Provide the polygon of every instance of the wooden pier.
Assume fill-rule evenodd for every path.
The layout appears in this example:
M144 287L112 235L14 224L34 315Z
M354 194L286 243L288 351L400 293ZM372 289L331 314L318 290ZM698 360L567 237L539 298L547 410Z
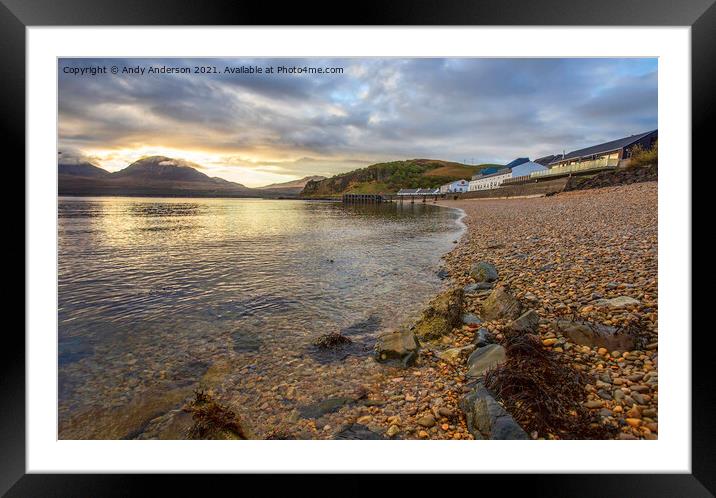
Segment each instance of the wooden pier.
M377 194L343 194L342 199L343 203L353 203L357 204L370 203L376 203L389 202L393 199L391 195Z

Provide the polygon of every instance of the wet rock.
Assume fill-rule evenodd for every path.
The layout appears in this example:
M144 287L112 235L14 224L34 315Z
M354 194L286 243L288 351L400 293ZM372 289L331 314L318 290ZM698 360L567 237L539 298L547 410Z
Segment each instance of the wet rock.
M163 440L178 440L187 438L189 430L193 423L192 416L189 412L182 409L174 409L150 421L141 433L137 435L136 439Z
M506 357L505 349L501 345L495 344L490 344L483 347L476 349L470 356L467 361L468 371L466 375L472 378L476 378L481 376L489 369L505 361Z
M493 264L482 261L472 265L470 272L470 276L477 282L495 282L498 278L498 274L497 270Z
M488 329L483 327L478 330L475 336L474 343L476 347L480 348L488 345L494 342L494 337L492 333Z
M462 315L461 319L463 324L470 325L478 325L483 322L482 321L478 316L472 313L466 313Z
M440 270L436 272L437 277L441 280L447 279L449 277L449 273L448 271L444 269L440 269Z
M382 435L371 430L367 427L361 424L355 424L349 425L342 428L338 431L334 437L337 440L381 440L386 439Z
M445 335L451 333L453 328L460 326L464 294L462 288L457 287L445 292L432 300L423 312L420 318L414 327L415 335L421 340L425 340L429 341L439 339Z
M353 402L354 400L348 397L332 397L310 405L306 405L298 408L298 412L302 418L315 419L319 418L324 415L337 411L342 407Z
M475 349L475 345L467 345L467 346L456 348L451 348L441 352L437 353L438 358L439 358L450 363L458 363L465 356L471 352Z
M396 360L406 365L412 364L417 358L417 354L419 347L419 342L417 341L413 332L404 330L398 331L389 330L380 335L377 340L375 347L375 355L376 361L383 362L392 361Z
M522 309L520 302L503 286L497 286L490 294L482 305L482 317L486 320L509 319L515 319L519 317Z
M463 289L465 294L473 294L477 293L481 291L490 290L494 287L494 283L488 282L476 282L478 283L473 283L466 285Z
M640 305L640 301L630 297L626 296L620 296L615 298L607 299L598 299L592 303L594 306L611 308L612 309L620 309L632 306Z
M241 330L237 330L231 334L233 342L233 350L239 353L250 352L255 352L259 350L262 342L255 336Z
M510 330L517 332L532 332L536 331L540 318L538 314L533 310L529 310L513 321L507 326Z
M477 439L512 440L525 440L530 438L527 434L512 417L494 398L482 384L478 384L476 388L461 399L460 407L465 414L468 431Z
M576 344L592 347L602 347L611 351L618 350L633 350L635 346L635 338L627 333L620 331L614 327L601 324L585 322L578 322L566 320L557 320L554 327L563 335Z

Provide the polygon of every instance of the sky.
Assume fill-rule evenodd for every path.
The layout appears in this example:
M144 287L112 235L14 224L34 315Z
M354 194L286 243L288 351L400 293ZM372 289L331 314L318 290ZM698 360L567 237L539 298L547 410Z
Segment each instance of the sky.
M542 59L486 58L216 59L59 59L58 140L61 157L89 161L109 171L118 171L143 156L163 155L196 163L204 173L253 187L315 175L330 176L382 161L429 158L471 163L506 163L517 157L535 158L569 151L657 128L657 59L561 58ZM291 68L341 68L329 74L291 72ZM149 68L189 68L190 74L149 73ZM262 73L239 72L247 67L262 68ZM124 68L145 70L144 74L124 72ZM94 68L106 68L106 74L90 71ZM205 67L205 73L194 73L195 67Z

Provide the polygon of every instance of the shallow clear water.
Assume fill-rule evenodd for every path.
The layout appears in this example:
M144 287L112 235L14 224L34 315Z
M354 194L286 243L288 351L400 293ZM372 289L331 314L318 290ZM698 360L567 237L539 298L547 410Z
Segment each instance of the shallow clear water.
M196 383L217 359L230 357L237 368L249 365L259 376L289 376L287 357L304 358L313 339L328 332L341 331L367 347L352 349L351 354L365 356L379 329L398 325L414 313L440 288L436 273L442 256L460 234L459 212L422 204L350 206L326 202L240 199L80 198L59 198L59 332L58 341L60 431L77 414L106 409L119 413L139 395ZM69 437L102 437L102 427L88 427L85 435L74 426ZM274 362L280 351L282 362Z

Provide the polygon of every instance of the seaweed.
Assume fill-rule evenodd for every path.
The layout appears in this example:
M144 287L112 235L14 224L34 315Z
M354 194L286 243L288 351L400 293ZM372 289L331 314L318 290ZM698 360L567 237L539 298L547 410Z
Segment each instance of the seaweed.
M617 430L611 426L601 424L598 418L582 405L585 395L585 385L591 380L589 376L573 368L564 357L550 350L544 349L537 336L530 334L509 334L506 339L505 345L507 356L506 362L489 370L485 376L485 386L494 393L517 422L529 432L537 431L538 434L549 434L562 439L611 439Z
M215 400L212 395L202 389L194 391L195 398L188 407L188 411L192 413L193 419L193 424L189 429L187 435L189 439L251 439L250 433L237 414L227 406Z
M337 332L326 334L319 337L313 344L315 346L322 349L330 349L338 347L343 345L352 343L351 339Z

